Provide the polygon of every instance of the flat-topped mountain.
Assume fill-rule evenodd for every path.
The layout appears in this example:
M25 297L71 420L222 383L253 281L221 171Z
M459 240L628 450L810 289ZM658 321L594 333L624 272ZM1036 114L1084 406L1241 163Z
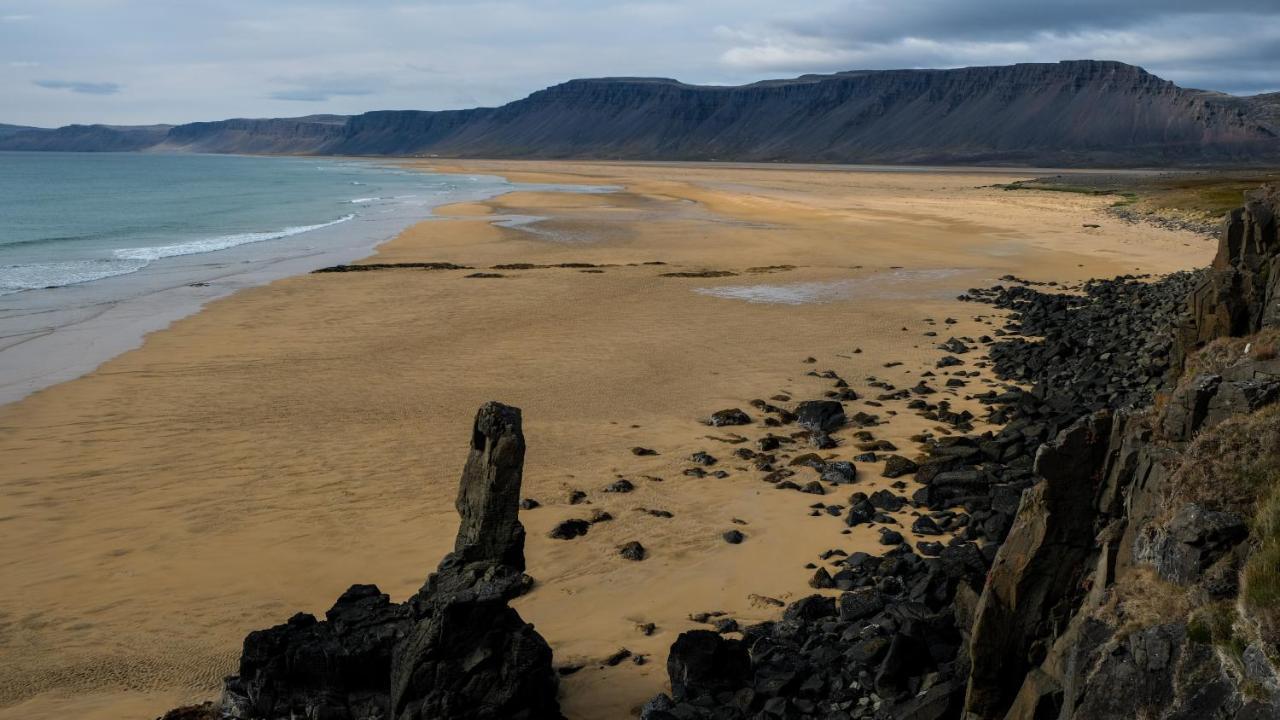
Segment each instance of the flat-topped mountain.
M378 111L350 117L332 116L259 120L240 119L175 126L147 146L129 129L113 129L129 140L104 133L102 149L309 154L436 155L445 157L554 158L1060 165L1183 165L1280 161L1280 94L1241 97L1180 87L1132 65L1089 60L941 70L858 71L766 81L740 86L697 86L660 78L608 78L571 80L500 107L442 111ZM83 130L61 129L22 131L0 138L0 149L87 149Z

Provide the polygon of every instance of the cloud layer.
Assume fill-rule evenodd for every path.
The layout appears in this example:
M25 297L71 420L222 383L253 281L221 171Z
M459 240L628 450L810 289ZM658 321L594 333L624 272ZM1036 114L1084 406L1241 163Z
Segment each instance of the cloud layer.
M118 93L122 89L119 84L111 82L97 82L54 80L35 80L34 84L43 88L57 90L66 90L76 93L95 95L110 95Z
M437 109L499 104L571 77L622 75L672 76L689 82L732 84L805 73L860 69L966 66L1086 58L1119 60L1140 65L1181 85L1239 93L1280 91L1280 4L1274 0L1221 0L1212 4L1174 0L1078 0L1068 3L986 0L812 0L783 7L771 0L442 0L413 4L397 0L370 0L358 4L333 0L224 0L218 3L174 3L157 0L0 0L0 91L6 99L0 122L53 126L75 122L144 123L410 108Z

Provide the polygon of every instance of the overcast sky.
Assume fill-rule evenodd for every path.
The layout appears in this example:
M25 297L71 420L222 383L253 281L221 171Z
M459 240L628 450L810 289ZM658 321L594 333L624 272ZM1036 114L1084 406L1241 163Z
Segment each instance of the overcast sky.
M1133 62L1182 85L1242 94L1280 90L1280 0L1079 0L1048 2L1029 0L808 0L797 2L746 0L518 0L418 2L311 0L0 0L0 123L52 126L76 122L127 124L357 112L374 109L441 109L501 104L567 78L618 75L674 77L692 83L736 84L767 78L855 69L950 67L1088 58Z

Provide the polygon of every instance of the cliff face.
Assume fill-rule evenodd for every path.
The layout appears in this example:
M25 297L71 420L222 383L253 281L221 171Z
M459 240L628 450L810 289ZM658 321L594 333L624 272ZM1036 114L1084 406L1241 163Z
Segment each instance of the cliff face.
M669 79L619 78L572 80L500 107L450 111L379 111L348 118L277 120L234 120L177 126L153 146L162 150L495 157L918 163L999 163L1053 165L1151 165L1280 161L1280 104L1265 97L1244 98L1184 89L1133 66L1115 62L1073 61L950 70L861 71L764 82L738 87L691 86ZM57 138L40 131L45 149L59 148ZM11 149L7 140L0 137L0 149Z
M1132 163L1243 158L1261 150L1280 151L1275 129L1254 121L1248 105L1234 98L1182 89L1134 67L1117 63L1075 62L957 70L861 72L727 88L694 87L667 80L617 79L571 81L476 117L454 132L424 144L420 151L454 155L505 156L894 162L949 162Z
M1152 406L1125 407L1106 419L1107 425L1079 438L1081 448L1061 456L1041 450L1036 471L1045 480L1024 495L1008 539L1001 547L984 588L970 642L971 671L965 708L968 717L1014 720L1120 718L1280 718L1280 396L1280 321L1276 273L1280 265L1280 192L1273 188L1252 194L1224 223L1217 257L1191 293L1173 348L1173 377ZM1065 470L1076 475L1073 485L1054 494L1054 477Z
M339 116L322 116L315 118L275 119L256 120L242 119L187 124L171 128L160 143L148 149L160 151L182 151L212 153L293 154L308 154L341 139L347 118Z

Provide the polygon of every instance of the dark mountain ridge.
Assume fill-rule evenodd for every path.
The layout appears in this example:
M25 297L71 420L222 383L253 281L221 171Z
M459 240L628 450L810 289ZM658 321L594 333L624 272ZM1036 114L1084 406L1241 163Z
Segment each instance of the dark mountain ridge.
M1241 97L1180 87L1138 68L1118 62L1085 60L946 70L855 71L758 82L741 86L696 86L665 78L606 78L570 80L500 107L441 111L374 111L351 117L325 116L285 119L239 119L174 126L149 145L132 129L98 130L103 149L353 155L428 155L450 157L700 160L1104 166L1234 164L1280 162L1280 94ZM89 149L85 130L62 129L21 131L0 139L0 149Z

